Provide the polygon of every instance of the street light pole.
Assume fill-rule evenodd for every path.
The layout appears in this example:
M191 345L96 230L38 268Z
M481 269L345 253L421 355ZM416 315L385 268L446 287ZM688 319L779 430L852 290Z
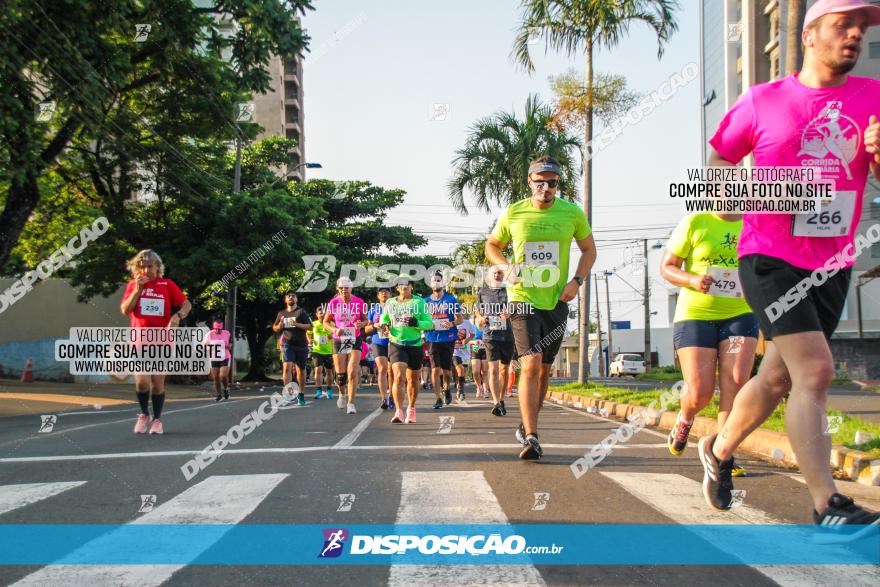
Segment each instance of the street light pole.
M236 374L236 363L235 359L236 341L236 317L237 295L237 283L234 279L227 290L226 309L226 317L225 321L230 333L230 343L231 351L229 376L230 383L234 382ZM236 146L236 157L234 167L234 175L233 192L234 196L240 192L241 182L241 168L242 138L240 129L237 119L234 124L236 136L235 144Z
M609 289L609 279L612 273L605 270L604 275L604 279L606 286L606 298L607 320L608 342L608 347L609 359L613 358L612 331L612 324ZM597 297L598 295L598 286L597 288Z
M605 377L605 364L602 341L600 305L598 297L598 293L599 289L598 284L598 273L594 274L597 321L597 335L599 356L598 357L598 371L600 377Z
M648 240L643 238L643 250L645 266L644 269L644 301L645 323L644 332L645 354L645 365L646 371L651 369L651 351L650 328L650 297L648 267Z

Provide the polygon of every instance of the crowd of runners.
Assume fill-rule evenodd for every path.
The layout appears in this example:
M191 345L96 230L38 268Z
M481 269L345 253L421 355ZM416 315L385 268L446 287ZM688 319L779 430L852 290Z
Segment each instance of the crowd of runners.
M719 510L731 509L734 477L746 473L733 459L734 449L786 399L787 433L812 498L814 523L824 526L877 524L879 515L865 510L837 491L829 467L831 437L824 433L826 397L835 370L828 341L836 328L848 293L853 260L840 264L838 251L852 250L868 174L880 180L880 80L848 75L858 59L866 29L880 23L880 8L855 0L820 0L808 10L803 29L804 63L800 73L749 89L725 116L711 140L710 166L735 166L752 154L758 167L822 166L824 178L835 180L837 196L830 206L843 223L834 229L807 222L805 215L736 215L700 213L683 218L667 243L660 273L681 291L674 318L674 343L687 387L667 445L673 455L684 455L695 416L711 402L717 384L720 391L717 434L699 439L698 454L704 469L703 492L708 505ZM304 403L307 360L313 360L316 398L337 399L337 408L356 415L362 370L373 359L381 408L391 410L393 424L415 423L417 399L422 389L433 392L433 410L465 399L465 378L470 367L478 399L491 398L493 416L505 417L513 379L518 368L519 423L515 430L523 461L542 458L538 420L547 394L551 368L566 332L570 303L577 295L597 257L589 221L580 206L557 197L562 170L556 160L544 155L532 161L526 178L532 197L508 205L486 241L485 254L495 285L480 289L470 317L440 274L432 276L429 296L414 296L411 276L401 274L392 288L380 288L373 304L353 295L353 283L344 277L336 282L336 294L310 317L290 291L271 328L279 334L284 386L296 383L290 402ZM160 255L147 249L128 262L132 274L121 307L134 327L176 327L192 308L185 295L165 274ZM138 375L135 384L141 411L134 432L162 434L163 375ZM771 320L766 310L820 268L828 274L788 311ZM211 336L227 346L226 358L211 365L216 399L228 398L228 332L216 321ZM768 343L757 376L751 377L760 332ZM804 148L808 131L820 139L821 147ZM846 152L844 142L861 138L861 148ZM549 283L537 277L548 272L558 276ZM570 260L573 242L579 254ZM510 244L512 259L502 252Z

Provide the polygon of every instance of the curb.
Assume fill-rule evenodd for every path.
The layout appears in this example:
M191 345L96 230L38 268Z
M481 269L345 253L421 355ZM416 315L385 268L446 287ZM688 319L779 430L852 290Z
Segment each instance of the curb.
M830 464L832 468L847 479L869 486L880 486L880 459L874 459L867 453L840 446L832 446ZM797 462L787 434L758 428L741 443L739 450L775 464L797 468ZM598 398L554 391L549 393L549 400L554 403L612 419L624 421L633 413L646 411L647 407L615 402ZM715 419L697 416L694 421L690 435L700 437L717 433L717 423ZM672 430L678 412L657 412L656 418L646 418L647 424L666 430Z

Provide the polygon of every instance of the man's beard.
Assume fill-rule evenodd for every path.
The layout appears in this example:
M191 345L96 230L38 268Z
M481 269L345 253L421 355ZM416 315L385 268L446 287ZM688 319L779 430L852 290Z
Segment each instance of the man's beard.
M833 72L838 75L842 75L847 74L853 70L857 64L857 61L853 61L849 63L843 62L829 63L828 65Z

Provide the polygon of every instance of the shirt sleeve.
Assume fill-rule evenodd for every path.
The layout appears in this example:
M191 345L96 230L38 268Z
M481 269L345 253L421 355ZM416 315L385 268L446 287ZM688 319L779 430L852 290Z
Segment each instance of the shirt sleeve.
M168 279L168 287L171 303L173 307L180 307L187 299L185 295L176 283Z
M692 251L691 234L691 226L693 215L686 217L677 225L666 244L666 249L671 253L683 259L687 259Z
M578 208L576 218L574 236L575 240L582 240L591 235L591 228L587 220L586 215L583 210Z
M734 164L738 163L752 151L754 146L754 131L755 127L753 97L751 89L740 97L734 105L723 118L714 136L710 139L709 143L721 157Z
M511 238L508 211L506 210L499 219L491 233L503 246L510 242Z
M132 281L129 281L123 294L122 298L123 302L131 294L134 289L136 284L135 280L130 280Z
M429 330L433 328L433 318L431 314L427 312L425 301L421 299L416 308L417 316L418 328L422 330Z

